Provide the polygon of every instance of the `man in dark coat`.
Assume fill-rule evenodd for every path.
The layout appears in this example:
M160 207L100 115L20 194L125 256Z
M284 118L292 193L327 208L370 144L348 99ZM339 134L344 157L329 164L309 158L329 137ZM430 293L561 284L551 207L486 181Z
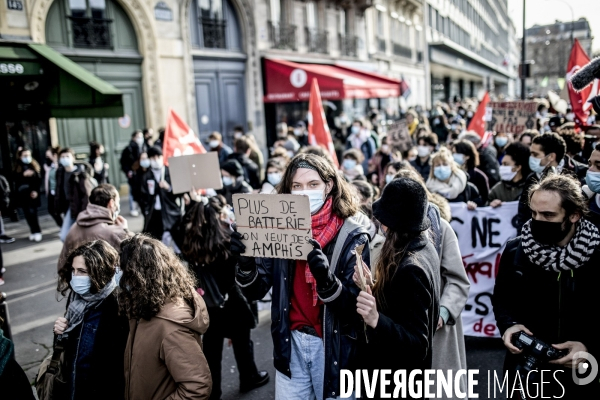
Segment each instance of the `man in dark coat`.
M139 215L138 209L135 205L132 192L134 192L133 185L133 176L139 160L140 154L148 152L148 146L145 141L144 134L141 130L137 130L132 133L130 142L126 148L123 151L120 158L121 170L127 177L129 185L129 198L130 214L135 217Z
M175 201L182 196L173 194L169 169L163 164L163 154L161 149L156 147L151 147L148 151L148 155L151 163L150 168L144 174L142 180L141 193L141 197L143 197L145 224L143 232L147 233L159 240L162 240L164 233L170 230L182 215L182 207Z
M223 184L223 188L218 190L217 193L223 195L229 205L233 205L233 200L232 196L235 194L241 194L252 193L253 189L244 179L244 171L240 163L235 160L227 160L221 167L221 172Z
M207 144L209 145L210 151L214 151L218 153L219 164L222 165L227 161L229 155L233 153L233 150L222 141L222 135L218 132L215 131L210 134L207 140Z
M234 152L228 156L228 160L235 160L242 166L244 173L244 179L253 189L257 189L261 188L261 185L259 173L259 168L257 164L250 160L249 156L251 152L251 147L247 137L240 137L234 141Z
M556 174L552 174L531 188L531 204L532 218L523 227L521 236L508 242L502 256L492 299L493 311L507 351L504 368L509 374L508 387L512 387L517 369L522 367L524 362L523 355L528 354L528 349L520 350L515 345L515 335L522 331L565 353L552 360L540 359L539 370L548 370L543 390L529 380L529 390L542 390L549 397L568 399L583 399L594 398L600 389L597 379L586 385L575 384L571 371L587 359L583 351L599 359L596 322L587 305L597 304L597 288L600 277L600 239L598 227L583 218L587 211L586 200L576 180L572 177ZM521 370L521 375L526 375L526 371Z

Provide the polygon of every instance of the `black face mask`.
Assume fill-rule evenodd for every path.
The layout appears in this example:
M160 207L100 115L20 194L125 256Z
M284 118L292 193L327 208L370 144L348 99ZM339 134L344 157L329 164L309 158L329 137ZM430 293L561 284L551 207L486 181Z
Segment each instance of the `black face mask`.
M552 222L533 219L531 221L531 233L534 240L541 244L551 245L555 245L563 240L571 230L572 224L567 217L563 222ZM565 228L561 227L565 222Z
M51 166L53 162L53 160L51 158L47 157L45 159L45 163L47 166Z

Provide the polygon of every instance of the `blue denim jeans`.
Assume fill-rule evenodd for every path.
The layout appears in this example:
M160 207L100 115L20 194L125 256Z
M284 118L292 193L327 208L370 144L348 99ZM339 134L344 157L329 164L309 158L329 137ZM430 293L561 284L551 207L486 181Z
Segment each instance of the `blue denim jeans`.
M71 218L71 215L70 208L66 213L63 220L63 223L60 230L59 237L62 242L64 242L69 231L71 227L75 222L75 220Z
M275 400L323 400L323 385L325 371L324 368L325 360L323 340L320 338L296 331L292 331L291 337L292 343L291 349L290 370L292 377L291 379L278 371L276 373Z

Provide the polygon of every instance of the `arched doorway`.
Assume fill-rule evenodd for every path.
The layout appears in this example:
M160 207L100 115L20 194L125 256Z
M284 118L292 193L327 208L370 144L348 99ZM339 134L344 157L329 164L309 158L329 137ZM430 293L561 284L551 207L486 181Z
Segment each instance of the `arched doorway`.
M120 172L119 161L121 151L128 143L133 130L145 128L144 103L142 85L142 57L138 49L138 42L133 25L123 8L114 0L56 0L50 7L46 20L45 31L46 43L78 64L119 89L123 94L123 103L125 115L121 118L57 119L58 144L63 147L72 147L79 159L86 159L89 152L89 142L96 141L105 145L105 161L111 165L109 172L110 181L117 186L126 182L124 175Z
M221 132L225 141L231 144L233 137L233 127L240 125L247 129L246 96L246 55L244 51L240 22L234 6L229 0L194 0L190 1L189 19L193 62L196 108L200 139L204 139L213 131Z

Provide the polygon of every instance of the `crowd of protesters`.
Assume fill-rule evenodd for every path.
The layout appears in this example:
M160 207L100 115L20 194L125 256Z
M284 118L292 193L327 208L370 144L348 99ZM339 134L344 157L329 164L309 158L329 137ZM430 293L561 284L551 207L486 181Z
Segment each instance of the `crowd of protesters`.
M144 217L143 232L134 234L121 214L119 192L109 183L103 145L91 143L89 163L76 161L72 149L48 148L43 172L27 148L20 149L15 168L17 198L31 230L30 240L42 240L37 214L43 177L51 216L59 227L63 248L57 265L59 294L68 298L65 314L54 322L55 341L64 352L65 384L63 398L159 399L220 398L223 339L232 339L242 393L268 383L270 376L256 367L251 331L258 323L257 302L270 293L276 399L339 398L341 369L459 370L467 368L461 318L470 287L451 220L450 203L465 203L469 210L519 201L515 224L521 236L509 241L503 254L492 301L497 324L508 352L505 367L513 373L521 352L512 341L513 334L523 331L567 353L541 367L567 373L556 382L566 389L566 398L589 398L599 387L573 385L570 370L581 362L576 352L596 352L595 330L584 306L594 304L594 289L600 275L600 146L600 125L590 125L583 130L574 125L572 113L559 114L544 100L539 102L536 128L519 133L496 132L482 136L467 129L477 107L471 100L437 104L428 113L416 107L404 113L412 145L400 152L386 132L385 114L377 112L353 121L341 113L332 129L337 160L323 147L310 145L305 120L276 125L277 136L265 159L253 135L237 127L230 147L218 131L207 136L207 149L218 153L223 189L174 194L163 148L164 130L153 143L151 130L133 132L119 165L129 184L129 215ZM245 257L242 237L236 230L231 198L237 193L306 194L310 202L313 249L305 260ZM365 267L361 273L354 249L362 244ZM361 290L361 275L366 276L366 287ZM466 377L456 382L465 390ZM561 393L555 386L548 392Z

